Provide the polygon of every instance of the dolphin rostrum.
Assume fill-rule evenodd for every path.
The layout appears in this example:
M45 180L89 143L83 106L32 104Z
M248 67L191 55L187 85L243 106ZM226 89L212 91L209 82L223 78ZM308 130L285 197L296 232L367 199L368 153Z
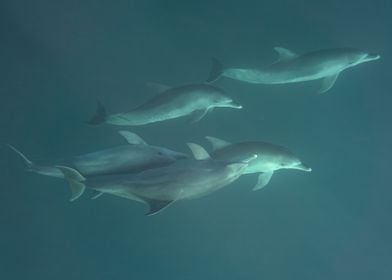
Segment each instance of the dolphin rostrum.
M173 163L178 159L183 159L189 157L185 154L173 151L166 148L148 145L144 140L134 133L127 131L118 131L127 141L129 145L123 145L86 154L74 157L51 164L41 164L35 163L30 160L13 146L8 146L19 155L24 161L27 170L43 175L62 178L64 177L62 172L55 165L65 165L75 169L84 176L92 176L109 174L134 173L151 168L155 168Z
M126 126L136 126L145 125L150 123L159 122L186 116L190 116L192 122L196 122L200 120L209 112L218 107L224 107L242 109L241 105L235 103L231 98L226 95L222 89L208 84L193 84L170 88L163 86L158 86L162 92L145 103L129 112L107 115L104 106L98 102L98 107L96 113L88 124L97 125L103 123Z
M302 163L300 159L290 151L284 147L269 143L257 141L258 142L241 142L232 144L224 140L209 136L205 137L213 145L213 151L211 155L212 158L220 160L234 160L254 154L258 156L255 160L251 161L245 170L243 174L259 173L257 183L252 190L259 190L267 185L275 171L282 169L295 169L310 172L311 168Z
M77 170L63 166L57 166L63 173L70 186L72 193L71 202L83 194L86 187L102 193L106 193L121 197L146 203L149 207L149 211L146 215L152 215L157 213L176 201L201 197L218 190L229 184L235 180L240 176L251 161L257 157L255 154L236 161L223 161L211 159L208 154L201 146L191 143L187 143L194 155L196 159L185 159L164 167L146 170L140 173L134 174L108 175L92 177L84 177Z
M331 89L340 73L344 70L362 63L379 59L380 55L367 53L359 50L348 48L342 48L328 49L311 52L301 55L299 55L292 51L281 47L274 47L279 56L278 60L270 65L259 69L231 68L223 69L219 61L213 58L213 66L207 82L211 82L217 79L221 76L250 83L261 84L281 84L292 83L315 80L322 80L322 84L319 92L323 93Z

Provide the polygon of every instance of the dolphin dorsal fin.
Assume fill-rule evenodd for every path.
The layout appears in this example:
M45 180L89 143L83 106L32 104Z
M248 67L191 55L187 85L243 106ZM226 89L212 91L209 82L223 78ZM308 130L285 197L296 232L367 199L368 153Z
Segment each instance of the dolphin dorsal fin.
M196 160L204 160L209 159L211 158L207 151L201 146L197 144L193 143L187 143L187 144L189 148L193 154L193 155Z
M147 144L141 137L134 133L129 131L122 130L118 132L118 133L125 138L128 143L132 145L147 145Z
M170 89L171 87L167 85L159 83L153 82L148 82L147 85L149 88L159 93L165 92L166 91Z
M279 56L276 62L275 63L277 62L290 60L296 58L298 55L294 52L288 49L281 47L274 47L274 49L278 54Z
M214 137L208 136L204 137L210 142L214 151L217 150L222 149L230 145L231 145L231 143L227 141Z

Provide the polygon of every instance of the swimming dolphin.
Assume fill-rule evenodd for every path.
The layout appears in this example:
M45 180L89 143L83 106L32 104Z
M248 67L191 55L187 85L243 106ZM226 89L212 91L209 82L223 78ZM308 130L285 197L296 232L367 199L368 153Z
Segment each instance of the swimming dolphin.
M234 160L254 154L258 156L255 160L251 161L245 170L243 174L260 173L258 177L257 183L252 190L259 190L267 185L275 171L282 169L293 169L310 172L312 169L301 162L299 158L286 148L278 145L264 142L242 142L233 144L221 139L209 136L205 137L213 145L213 151L211 155L212 158L220 160Z
M196 159L185 159L174 163L170 165L154 169L150 169L137 174L107 175L86 178L74 169L63 166L57 166L63 173L70 186L72 193L71 202L81 196L87 187L96 191L146 203L149 207L149 211L146 215L152 215L157 213L178 200L191 199L201 197L218 190L229 184L235 180L243 173L249 162L257 157L255 154L237 161L220 161L211 159L208 154L201 146L191 143L187 143L194 155Z
M123 145L78 156L68 159L49 164L38 164L33 162L11 145L8 146L19 155L24 160L27 170L33 172L43 175L61 178L64 177L62 172L55 165L66 165L75 169L84 176L92 176L110 174L132 173L139 172L146 169L155 168L169 164L171 164L177 160L189 157L185 154L173 151L166 148L148 145L144 140L134 133L127 131L118 131L127 141L129 145Z
M99 103L96 113L88 124L97 125L103 123L126 126L136 126L173 119L186 116L190 116L192 122L196 122L200 120L209 112L218 107L224 107L242 109L241 105L237 104L229 97L225 94L223 90L214 86L207 84L193 84L170 88L166 86L160 86L161 90L159 94L135 109L126 113L119 113L111 115L107 115L103 105Z
M359 50L348 48L327 49L299 55L292 51L281 47L274 47L279 56L278 60L272 64L263 68L257 69L231 68L223 69L220 63L215 59L213 59L213 65L208 82L212 82L222 76L250 83L261 84L281 84L301 82L322 79L322 84L319 92L323 93L331 89L340 73L344 70L362 63L379 59L380 55L367 53Z

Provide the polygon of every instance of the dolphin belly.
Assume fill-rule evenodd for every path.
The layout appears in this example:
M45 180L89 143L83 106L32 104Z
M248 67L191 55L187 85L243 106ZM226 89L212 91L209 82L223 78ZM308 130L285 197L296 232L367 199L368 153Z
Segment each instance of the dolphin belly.
M196 198L204 196L225 186L232 182L240 176L244 170L245 166L238 171L232 172L226 168L226 163L222 163L214 161L206 161L182 160L171 165L149 170L136 174L110 175L87 178L86 185L91 188L98 191L124 197L137 197L141 199L149 199L165 201L173 201Z
M177 107L175 105L171 106L160 106L154 109L142 110L142 109L126 113L121 113L108 116L106 123L115 125L134 126L139 126L157 122L161 122L167 120L174 119L188 115L192 113L192 109L188 106L184 107Z

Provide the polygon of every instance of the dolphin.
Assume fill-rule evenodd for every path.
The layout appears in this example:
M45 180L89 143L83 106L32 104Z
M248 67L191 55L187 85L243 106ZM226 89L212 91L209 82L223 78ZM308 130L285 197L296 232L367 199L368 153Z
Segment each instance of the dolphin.
M286 148L281 146L265 142L241 142L233 144L224 140L215 137L207 136L205 138L210 142L213 148L211 155L212 158L220 160L232 160L234 161L239 158L243 158L250 155L255 155L259 156L255 160L251 161L243 173L246 174L259 173L257 182L253 189L254 190L259 190L267 185L275 171L282 169L293 169L310 172L312 169L301 162L299 158Z
M92 177L85 177L76 170L65 166L58 166L70 186L72 193L71 202L82 195L86 187L102 193L106 193L121 197L146 203L149 207L149 212L145 215L153 215L161 211L176 201L180 200L198 198L209 194L220 189L236 180L243 172L248 165L248 163L257 157L255 154L236 161L223 161L211 159L207 152L201 146L191 143L187 143L194 155L195 159L186 159L176 162L171 165L165 166L159 168L146 170L137 174L124 174L108 175Z
M319 92L323 93L332 88L340 73L344 70L366 62L379 59L381 55L366 53L366 52L350 48L342 48L328 49L311 52L301 55L299 55L292 51L281 47L274 47L279 56L275 62L268 66L258 69L232 68L223 69L219 61L213 58L213 66L211 70L210 75L207 81L211 82L217 79L221 76L250 83L261 84L281 84L301 82L315 80L322 80L322 84Z
M218 107L223 107L241 109L241 105L237 104L229 97L225 93L222 89L208 84L192 84L170 88L164 85L158 86L160 89L160 93L148 101L129 112L107 115L106 111L102 104L98 102L98 107L96 113L88 123L92 125L98 125L102 123L124 126L138 126L177 118L186 116L190 116L192 122L196 122L200 120L209 112Z
M171 164L179 159L184 159L189 157L185 154L173 151L166 148L148 145L141 137L129 131L118 131L127 141L129 145L123 145L90 153L74 157L49 164L39 164L31 161L22 153L13 146L7 145L25 161L26 170L43 175L61 178L65 177L61 171L56 165L66 165L75 169L84 176L92 176L112 174L133 173L139 172L146 169L155 168L166 165Z

